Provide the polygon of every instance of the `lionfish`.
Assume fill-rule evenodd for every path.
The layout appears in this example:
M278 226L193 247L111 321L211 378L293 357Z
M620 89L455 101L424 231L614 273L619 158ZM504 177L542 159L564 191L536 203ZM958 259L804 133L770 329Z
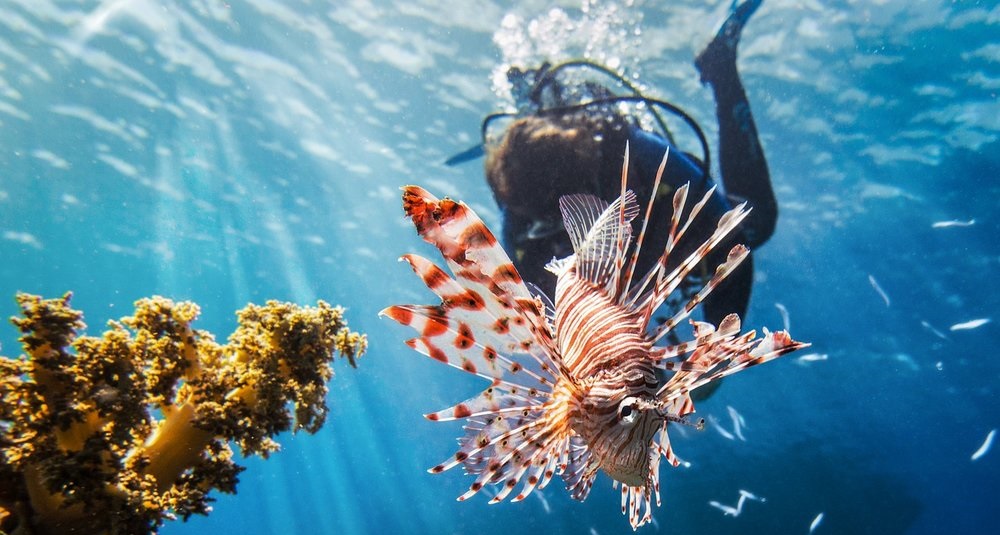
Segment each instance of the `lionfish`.
M610 204L592 195L576 194L560 198L560 210L575 253L545 266L557 276L554 307L527 286L493 234L467 204L446 198L440 200L418 186L403 187L403 209L423 239L439 248L453 277L424 257L409 253L402 257L442 301L437 305L393 305L380 312L420 333L405 343L422 354L491 381L483 393L447 409L425 415L431 421L466 420L457 453L428 471L436 474L460 465L476 479L459 499L463 501L491 484L497 491L490 504L501 502L522 482L513 502L520 501L559 474L574 499L584 501L600 469L621 485L622 509L634 529L650 521L652 496L659 507L659 464L662 456L675 467L680 462L671 449L667 431L670 423L703 427L703 422L687 419L694 409L690 393L700 386L806 346L791 339L786 331L742 334L738 315L727 315L718 326L692 320L693 340L671 345L658 345L748 254L748 248L737 244L707 283L679 311L659 325L650 325L653 314L695 266L748 215L745 203L725 213L707 241L668 272L668 259L712 193L708 192L683 219L689 186L678 188L673 197L673 214L667 243L654 268L633 283L633 276L654 200L649 200L637 239L632 243L632 221L640 211L634 192L626 189L626 173L623 169L621 196ZM657 192L666 159L665 155L651 191ZM668 380L658 379L658 369L673 373Z

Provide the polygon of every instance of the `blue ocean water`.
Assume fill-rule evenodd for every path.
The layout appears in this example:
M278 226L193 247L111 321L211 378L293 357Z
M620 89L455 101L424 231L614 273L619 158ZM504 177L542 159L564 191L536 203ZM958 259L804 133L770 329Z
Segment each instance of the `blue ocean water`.
M396 257L408 251L435 257L402 217L398 187L412 182L467 202L497 230L501 219L477 163L445 168L443 159L477 142L480 118L503 104L492 90L493 73L510 59L587 54L635 73L650 95L672 100L694 114L715 142L712 95L698 83L691 58L709 39L729 2L540 2L439 1L117 0L102 1L4 0L0 38L0 316L13 315L16 290L56 296L71 289L93 332L130 311L133 300L155 294L197 301L203 309L197 326L223 336L235 326L233 312L252 300L324 301L345 305L352 328L368 332L370 349L356 370L340 366L331 385L329 421L320 433L281 436L283 451L268 460L248 459L236 496L219 495L212 515L166 525L162 533L629 533L610 479L601 474L586 503L572 501L557 482L521 503L489 506L485 497L455 502L471 481L456 471L437 476L425 471L452 453L461 425L429 422L420 416L478 393L482 382L420 356L401 344L410 332L375 315L388 304L430 302L432 296ZM822 2L767 0L745 30L739 64L769 161L781 211L777 232L756 254L757 279L747 325L781 328L786 317L795 338L812 342L810 362L793 355L728 380L699 410L731 434L730 406L745 418L744 440L728 438L714 426L674 438L674 450L690 467L661 470L663 501L646 533L808 533L814 518L824 513L814 533L989 533L1000 523L1000 458L995 450L971 459L990 431L1000 426L998 343L1000 232L1000 9L992 2L869 0ZM724 516L710 501L734 505L742 488L767 500L746 503L739 517ZM16 332L0 325L2 355L17 354ZM981 317L992 320L974 329L949 328ZM577 31L552 32L566 21Z

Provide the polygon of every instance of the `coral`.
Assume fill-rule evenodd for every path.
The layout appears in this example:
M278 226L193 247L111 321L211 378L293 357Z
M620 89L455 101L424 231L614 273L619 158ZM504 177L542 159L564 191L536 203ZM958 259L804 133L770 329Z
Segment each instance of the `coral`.
M200 312L197 304L156 297L136 301L134 315L111 323L101 338L78 335L85 327L81 313L69 307L70 293L57 300L18 293L22 316L13 318L25 354L15 359L0 356L0 533L150 533L167 520L210 512L211 489L234 494L242 467L233 461L232 443L245 455L266 456L280 448L272 437L286 430L317 431L325 422L327 383L333 375L331 363L337 352L353 367L366 348L366 336L349 331L340 309L319 300L315 308L271 301L264 306L249 305L237 313L239 326L224 346L217 343L211 334L190 327Z

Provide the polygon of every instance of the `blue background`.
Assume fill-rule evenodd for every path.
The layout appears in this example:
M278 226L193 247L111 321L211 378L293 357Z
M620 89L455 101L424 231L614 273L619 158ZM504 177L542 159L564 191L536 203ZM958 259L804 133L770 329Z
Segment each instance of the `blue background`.
M370 351L356 370L339 365L330 392L331 415L321 433L280 437L284 450L267 461L249 459L236 496L219 496L212 515L167 525L162 533L623 533L631 531L609 479L601 474L587 502L574 503L555 481L540 497L488 507L483 496L462 504L453 500L471 482L457 471L433 477L424 471L452 453L459 424L435 424L420 417L478 392L482 382L417 355L402 344L409 331L375 315L388 304L430 302L431 295L396 257L407 251L433 255L401 215L398 186L411 182L466 201L496 230L500 218L477 163L446 169L441 161L477 141L479 119L502 104L491 90L491 72L511 59L589 55L607 63L617 58L654 96L675 101L698 117L715 145L712 95L698 84L691 59L710 37L728 2L561 2L557 13L546 2L425 1L129 0L105 1L4 0L0 23L0 303L0 316L13 315L16 290L56 296L71 289L94 334L110 319L129 314L133 300L153 294L197 301L204 312L196 325L223 337L235 326L233 312L250 301L323 299L346 306L352 327L369 333ZM698 410L731 429L727 405L746 417L745 441L727 439L713 428L674 438L674 449L691 467L661 470L664 503L646 533L807 533L814 516L825 513L817 533L983 533L1000 524L1000 458L994 450L973 463L969 457L1000 422L996 320L974 330L949 331L951 324L997 316L1000 149L1000 10L990 2L875 0L812 2L768 0L746 29L739 63L765 146L781 208L777 233L756 255L757 279L747 325L782 327L778 303L787 308L792 334L829 359L805 364L794 355L731 379ZM551 46L524 53L500 38L561 17L579 25L572 36L535 35ZM746 504L740 517L725 517L707 502L736 503L741 488L768 499ZM0 326L3 355L17 355L16 332L8 323ZM934 221L975 219L973 226L932 228ZM890 299L888 306L870 282L871 276Z

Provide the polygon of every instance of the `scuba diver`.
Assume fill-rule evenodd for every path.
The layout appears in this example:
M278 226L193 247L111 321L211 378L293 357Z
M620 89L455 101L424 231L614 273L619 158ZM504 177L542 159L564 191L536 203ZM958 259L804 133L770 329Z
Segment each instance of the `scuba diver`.
M640 200L649 199L655 175L666 150L671 149L646 238L651 246L643 248L638 267L640 274L651 268L667 240L673 207L671 200L675 189L690 182L689 199L700 199L713 185L707 140L695 121L673 104L643 96L633 85L610 70L587 61L573 61L553 66L546 63L533 70L510 69L508 74L518 112L490 114L483 122L483 144L451 158L446 164L453 165L485 154L486 177L504 217L502 239L523 279L537 286L549 297L553 296L556 278L543 268L551 259L567 257L573 250L563 226L558 200L563 195L588 192L609 201L618 197L626 142L629 148L628 186ZM732 206L747 200L752 209L746 221L692 273L673 306L679 306L706 282L734 244L741 243L753 250L768 240L776 226L777 208L767 165L736 65L736 50L743 26L762 1L750 0L736 6L736 0L716 36L694 60L703 84L713 89L719 126L719 151L722 188L718 187L678 247L669 271L712 233L720 216ZM717 326L728 313L746 314L753 278L752 255L702 302L704 319ZM680 151L663 117L665 111L685 122L701 144L701 158Z

